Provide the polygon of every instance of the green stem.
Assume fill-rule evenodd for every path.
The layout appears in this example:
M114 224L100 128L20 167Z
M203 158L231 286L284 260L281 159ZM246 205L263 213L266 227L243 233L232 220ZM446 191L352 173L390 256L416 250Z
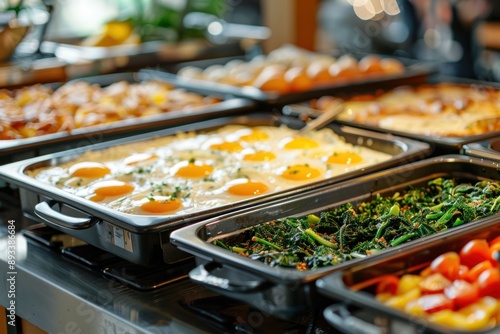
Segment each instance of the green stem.
M340 251L344 252L344 238L345 230L347 226L347 224L343 224L339 230Z
M256 236L254 236L253 238L252 236L252 241L257 242L261 244L265 245L271 248L275 249L279 251L282 251L281 247L278 246L268 241L263 239Z
M458 217L457 217L455 221L452 226L455 227L462 225L465 221L463 220Z
M492 208L491 206L490 212L494 212L493 211L500 199L500 195L499 197L497 197L493 203Z
M424 223L420 223L420 225L417 230L418 233L422 236L423 236L436 233L436 230L430 226Z
M331 248L338 249L338 245L327 240L326 240L317 234L311 229L310 228L306 230L305 229L305 233L319 243L327 247Z
M403 235L403 236L397 238L390 242L390 244L393 248L394 247L401 244L414 237L415 237L419 236L417 232L411 232L411 233Z
M246 251L246 249L241 247L233 246L231 249L232 252L237 253L245 253Z
M424 217L428 220L430 220L437 219L443 216L444 214L444 212L439 212L435 213L428 214Z
M440 226L447 223L453 216L453 215L457 208L453 207L449 209L439 218L440 219L436 222L436 226Z
M286 219L285 222L287 224L294 228L297 228L298 226L298 224L297 224L290 219Z
M394 204L390 209L388 213L380 217L382 219L388 219L380 225L375 236L375 239L380 239L386 227L389 225L390 221L388 218L392 216L396 216L399 215L400 209L398 205Z
M219 240L216 240L212 243L214 243L214 245L221 247L227 250L231 250L226 244Z
M429 208L430 210L435 212L440 211L441 211L442 208L445 203L446 202L441 202L441 203L436 205Z

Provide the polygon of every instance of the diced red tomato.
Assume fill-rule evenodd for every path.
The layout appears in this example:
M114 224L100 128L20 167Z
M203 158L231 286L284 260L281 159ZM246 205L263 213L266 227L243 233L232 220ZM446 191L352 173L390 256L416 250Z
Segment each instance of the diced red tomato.
M460 262L460 258L457 252L447 252L440 255L432 261L430 266L432 271L435 273L439 273L451 280L457 279L459 272Z
M460 251L460 259L461 263L471 268L483 261L490 259L490 247L488 243L485 239L475 239L468 242Z
M498 236L493 239L489 241L489 243L490 247L494 245L495 244L500 243L500 236Z
M497 267L499 266L500 254L500 240L496 243L494 243L490 245L490 259L493 265L493 266ZM498 252L498 255L494 254Z
M496 268L491 268L482 272L479 276L477 280L480 296L490 296L496 298L500 298L500 271Z
M419 283L419 287L423 294L431 294L442 293L446 287L450 286L453 283L445 277L439 273L435 273L430 275L425 278Z
M398 284L400 280L399 276L393 275L385 275L380 278L380 282L377 284L376 289L376 293L378 294L385 293L389 293L393 295L397 293L398 288Z
M453 301L448 298L443 294L432 294L430 295L424 295L419 298L417 302L423 311L429 314L448 309L448 310L452 310L454 307Z
M456 308L461 308L469 305L475 302L479 299L479 290L477 284L472 284L466 281L462 280L455 280L452 284L448 286L444 289L444 293L446 297L453 301Z
M469 268L468 267L464 265L460 265L459 268L458 279L466 279L467 276L469 272Z
M476 282L480 274L485 270L493 268L493 266L489 260L485 260L472 267L464 277L464 279L471 283Z

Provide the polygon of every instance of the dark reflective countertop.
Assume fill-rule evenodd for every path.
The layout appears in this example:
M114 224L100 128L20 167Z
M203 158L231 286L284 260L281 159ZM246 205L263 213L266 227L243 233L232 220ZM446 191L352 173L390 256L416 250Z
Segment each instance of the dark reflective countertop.
M233 333L329 333L331 330L324 320L320 311L289 321L282 320L252 308L243 303L215 294L190 281L186 274L196 264L186 261L173 270L168 267L154 269L150 277L166 277L167 283L159 282L158 287L137 288L122 282L131 276L139 277L139 281L148 282L147 274L152 268L142 268L111 256L107 257L97 249L80 252L71 251L84 249L74 238L61 238L61 234L57 231L58 241L47 245L43 243L46 228L29 221L22 217L15 190L4 190L0 197L0 270L3 278L0 285L0 304L6 307L14 300L16 315L50 333ZM12 221L15 226L15 267L10 269L8 261L9 231L8 226ZM86 254L90 260L98 262L89 264L75 260L75 254ZM11 276L15 276L15 297L10 299L8 293L12 286L8 280Z

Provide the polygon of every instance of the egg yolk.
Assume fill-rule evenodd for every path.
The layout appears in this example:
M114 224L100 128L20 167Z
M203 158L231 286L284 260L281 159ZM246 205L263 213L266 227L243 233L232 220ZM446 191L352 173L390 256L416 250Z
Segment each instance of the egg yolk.
M213 144L210 147L210 148L215 150L219 150L231 152L237 152L242 150L243 149L242 145L238 142L221 142L223 143Z
M247 154L243 157L243 160L250 161L268 161L276 159L276 155L274 153L267 151L258 151L258 152Z
M175 174L177 176L187 178L200 178L208 176L213 170L213 166L201 163L195 162L187 162L189 163L183 162L181 167L179 167Z
M126 194L131 192L134 190L134 186L128 183L116 180L108 180L106 181L102 181L94 184L92 187L94 190L95 195L89 199L93 201L100 201L109 196L117 196Z
M139 154L134 154L124 159L123 163L126 165L130 165L131 166L135 165L139 165L152 162L158 158L159 157L155 154L151 153L137 153Z
M182 203L180 199L175 198L175 200L169 197L157 196L150 199L148 197L148 201L141 205L141 209L147 212L154 213L161 213L166 212L173 211L181 207Z
M268 186L261 182L248 180L246 182L240 183L235 184L229 187L227 191L232 194L242 196L259 195L264 193L268 190Z
M287 179L294 180L307 180L315 178L321 175L320 171L318 169L311 167L307 165L292 165L294 166L289 166L282 174L281 176Z
M98 162L82 162L76 164L69 167L68 171L71 176L78 177L94 178L98 178L110 173L112 171L103 164Z
M268 133L265 133L267 132L261 130L253 129L250 133L243 135L240 138L240 140L248 142L261 141L267 140L269 137Z
M359 163L363 160L362 157L355 153L349 152L337 152L328 157L327 161L328 163L343 164L355 164Z
M315 148L319 146L318 142L308 138L304 137L295 137L286 142L283 146L284 148L289 149L308 149Z

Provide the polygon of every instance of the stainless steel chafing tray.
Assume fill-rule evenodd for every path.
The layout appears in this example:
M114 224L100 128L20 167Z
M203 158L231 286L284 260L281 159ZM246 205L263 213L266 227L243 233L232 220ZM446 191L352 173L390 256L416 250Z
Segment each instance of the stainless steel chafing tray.
M435 67L430 64L421 63L408 59L399 59L405 66L405 72L397 74L390 74L343 81L335 82L318 86L306 91L293 92L282 94L275 92L262 90L252 86L239 86L199 79L185 78L177 75L178 70L187 66L193 66L204 69L212 65L222 65L227 63L232 60L241 59L241 57L226 57L220 58L182 63L168 68L166 72L155 72L153 76L173 82L177 85L190 89L197 89L202 90L207 93L227 93L236 96L243 97L268 104L279 105L298 102L322 96L328 94L332 94L342 92L357 92L376 89L389 88L412 82L417 83L422 83L427 82L428 78L436 71ZM149 72L146 68L143 72Z
M357 327L358 332L383 333L492 333L498 333L499 327L497 325L487 329L472 331L457 329L431 323L423 318L412 315L388 306L375 299L374 292L377 277L393 274L400 275L413 273L417 274L439 255L449 251L459 252L462 247L469 241L475 239L482 239L491 240L500 235L500 219L497 215L483 222L469 225L438 235L434 238L418 243L396 252L379 257L370 262L356 265L323 277L316 282L319 293L327 297L332 304L324 310L325 319L335 328L350 333Z
M500 161L500 137L496 137L491 139L473 143L467 144L462 147L462 153L471 156L488 159L491 159L496 161Z
M0 164L6 163L78 147L100 143L104 141L116 139L135 134L162 129L168 127L180 125L212 118L238 114L256 109L256 104L246 99L236 98L226 94L214 94L222 101L204 106L187 108L180 110L174 110L156 115L123 120L105 124L87 127L61 132L28 138L8 140L0 140ZM106 86L121 81L132 83L139 83L147 80L151 77L146 77L138 73L117 73L76 79L72 81L84 81L102 86ZM55 88L59 87L62 83L50 84ZM192 92L202 94L200 91L188 89Z
M349 202L354 205L370 200L378 193L389 196L397 192L403 192L406 187L422 185L438 177L444 177L470 181L479 180L500 180L500 171L497 164L460 155L447 155L420 161L349 180L311 191L237 212L217 217L174 231L170 236L172 243L180 249L195 255L199 265L189 274L191 279L221 294L246 302L265 312L285 318L290 318L320 306L324 300L316 291L315 280L337 271L346 269L355 265L364 265L385 255L400 253L408 245L419 244L424 240L433 240L445 237L448 233L461 227L442 232L395 247L387 249L362 259L355 259L333 266L307 271L300 271L293 268L273 267L229 251L213 244L213 240L237 236L251 227L280 218L301 216L311 213L317 213ZM486 223L498 219L498 215L482 219L470 224Z
M34 158L0 167L0 177L19 187L23 212L29 217L44 222L53 227L135 263L146 264L162 261L170 263L186 258L189 254L179 251L171 245L169 238L170 232L180 227L217 215L252 205L265 203L270 200L278 200L306 190L315 188L422 158L429 154L429 145L421 143L346 127L333 127L334 131L344 137L347 142L363 145L393 155L390 160L369 167L280 192L266 194L219 207L183 215L164 215L148 216L125 214L96 203L68 193L56 187L47 185L27 175L28 171L41 167L54 165L77 158L84 152L90 150L99 150L126 143L137 142L155 137L171 135L179 132L212 130L228 124L259 125L272 125L277 126L285 124L292 128L304 125L295 118L282 117L268 113L252 113L244 115L225 117L171 128L161 131L95 145Z
M362 124L351 121L347 121L337 120L338 123L368 130L394 134L394 135L408 138L428 143L433 147L434 155L453 154L462 153L462 148L466 145L490 139L499 136L499 131L493 131L477 135L465 136L456 136L452 137L417 134L408 132L382 128L374 125ZM388 91L397 87L436 84L445 83L471 85L477 87L489 87L499 89L500 85L495 83L449 77L437 76L428 76L425 82L410 81L399 83L393 86L371 86L371 90L364 90L364 92L348 91L338 91L339 97L345 97L350 98L366 92L370 93ZM304 100L297 104L291 104L283 106L282 111L285 115L292 115L304 118L310 117L315 118L322 114L323 111L312 108L310 101ZM404 105L404 100L400 102Z

